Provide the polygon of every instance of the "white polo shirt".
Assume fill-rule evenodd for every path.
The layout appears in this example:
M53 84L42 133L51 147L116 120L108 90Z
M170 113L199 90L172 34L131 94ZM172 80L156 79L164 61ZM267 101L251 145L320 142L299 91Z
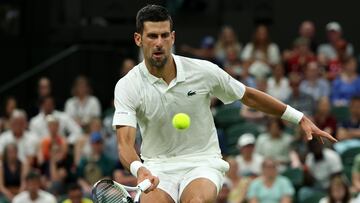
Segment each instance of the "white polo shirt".
M169 85L162 79L154 76L149 72L145 65L144 61L136 66L125 76L119 80L115 88L115 110L113 122L113 126L120 125L135 127L138 122L142 136L141 156L143 160L159 159L164 158L188 156L204 156L221 157L217 134L210 108L210 99L212 94L225 103L229 103L242 98L245 92L245 86L241 83L230 76L224 71L216 65L207 61L173 55L176 66L177 76ZM185 113L189 115L191 119L191 124L189 128L182 131L175 129L172 125L172 118L177 113Z

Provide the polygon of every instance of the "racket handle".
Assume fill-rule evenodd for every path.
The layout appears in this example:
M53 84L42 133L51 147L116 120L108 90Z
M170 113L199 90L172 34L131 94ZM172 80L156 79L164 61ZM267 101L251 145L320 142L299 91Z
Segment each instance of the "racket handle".
M145 180L140 183L139 183L137 187L142 191L144 191L148 189L151 185L151 183L149 179L145 179Z

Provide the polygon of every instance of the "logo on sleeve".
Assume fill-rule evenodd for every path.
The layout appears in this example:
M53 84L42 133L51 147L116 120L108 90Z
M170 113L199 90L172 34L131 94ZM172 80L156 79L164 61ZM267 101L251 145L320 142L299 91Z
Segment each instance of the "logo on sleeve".
M196 94L196 91L190 90L189 92L188 90L187 96L192 96Z

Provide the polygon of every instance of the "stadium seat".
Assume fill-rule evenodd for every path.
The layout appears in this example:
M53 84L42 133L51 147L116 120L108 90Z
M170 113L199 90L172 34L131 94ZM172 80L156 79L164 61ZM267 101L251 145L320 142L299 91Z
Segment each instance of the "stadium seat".
M303 172L303 170L299 168L288 168L281 174L284 176L288 178L291 182L295 188L298 188L302 186L304 177Z
M350 114L348 106L343 106L345 107L332 107L331 112L331 114L335 117L338 122L341 122L346 120L349 119L350 115Z
M326 194L322 192L315 192L315 190L313 194L312 192L312 195L302 200L299 200L298 203L319 203L320 199L321 199L326 196Z
M241 108L232 106L225 105L216 109L216 114L214 118L216 125L217 128L221 128L225 129L232 125L242 123L240 122L244 122L244 120L240 115L240 109Z
M352 168L356 155L360 154L360 147L354 147L356 148L351 148L347 150L341 154L340 153L341 158L344 168L344 172L349 181L353 180L352 179Z

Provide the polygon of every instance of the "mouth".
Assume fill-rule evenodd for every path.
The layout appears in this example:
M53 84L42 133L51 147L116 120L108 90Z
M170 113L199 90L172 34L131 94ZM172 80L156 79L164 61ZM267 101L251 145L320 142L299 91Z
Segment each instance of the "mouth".
M153 56L156 58L160 58L161 57L165 54L164 53L163 51L155 51L154 53L153 51Z

